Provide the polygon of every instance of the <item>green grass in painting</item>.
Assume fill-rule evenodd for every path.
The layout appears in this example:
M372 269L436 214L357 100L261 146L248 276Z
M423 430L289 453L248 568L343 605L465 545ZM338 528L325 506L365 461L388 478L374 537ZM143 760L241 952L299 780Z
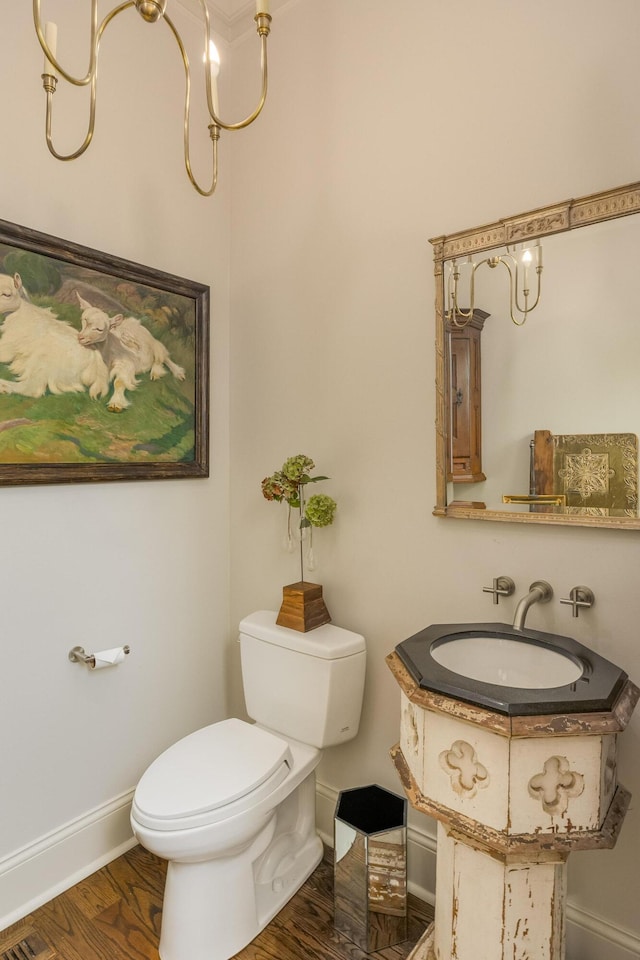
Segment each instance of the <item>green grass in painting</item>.
M187 381L181 383L169 374L157 381L150 381L147 374L142 374L136 390L127 394L132 405L120 413L109 412L106 397L93 401L87 393L73 393L56 396L49 395L36 399L14 395L0 395L0 463L140 463L190 461L194 459L194 410L191 384ZM13 379L7 367L0 365L0 378Z

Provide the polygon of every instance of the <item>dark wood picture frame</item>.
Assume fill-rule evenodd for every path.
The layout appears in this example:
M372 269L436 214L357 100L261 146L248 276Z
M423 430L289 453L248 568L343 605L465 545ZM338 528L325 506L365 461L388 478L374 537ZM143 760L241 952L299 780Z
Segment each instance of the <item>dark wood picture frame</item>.
M0 317L0 485L208 477L209 468L209 287L27 228L0 220L0 285L11 291L11 311L6 306ZM107 344L80 345L79 336L84 306L97 308L107 326ZM60 354L60 364L68 367L80 349L80 363L100 364L100 391L83 372L81 382L70 374L61 383L48 368ZM113 404L117 378L115 358L121 355L131 365L136 360L135 379L129 379L122 408ZM153 352L156 362L143 360ZM16 310L16 289L21 297Z

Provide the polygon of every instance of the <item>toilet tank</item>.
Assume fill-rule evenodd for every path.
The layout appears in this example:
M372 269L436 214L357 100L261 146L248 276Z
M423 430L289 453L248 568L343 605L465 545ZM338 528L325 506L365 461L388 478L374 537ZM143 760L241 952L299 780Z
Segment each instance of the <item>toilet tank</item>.
M364 638L360 635L331 624L326 624L306 633L276 625L277 614L271 611L258 611L241 620L240 627L241 663L247 713L252 719L271 730L318 748L339 744L354 738L358 731L364 687L366 653Z

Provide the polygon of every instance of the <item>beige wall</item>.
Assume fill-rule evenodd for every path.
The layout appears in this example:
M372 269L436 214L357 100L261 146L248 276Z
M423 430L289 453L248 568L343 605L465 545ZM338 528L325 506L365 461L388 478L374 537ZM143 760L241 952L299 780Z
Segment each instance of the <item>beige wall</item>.
M430 514L434 500L434 287L428 238L637 179L640 141L637 113L638 68L635 48L640 12L632 0L607 6L593 0L527 4L496 0L484 3L360 0L286 3L273 28L271 98L264 118L235 143L232 256L231 410L232 624L252 608L278 608L281 586L298 578L296 562L279 547L285 512L261 499L260 480L293 453L306 452L332 480L322 486L340 502L337 522L317 536L318 571L334 622L366 634L369 669L361 732L356 742L328 752L319 770L320 794L371 782L399 788L387 751L398 737L398 692L383 660L396 643L430 622L494 619L497 612L481 588L502 573L514 577L520 595L538 577L551 581L558 599L577 583L592 586L598 604L576 622L558 601L529 614L532 626L573 634L640 680L638 575L639 534L439 520ZM624 959L640 953L637 901L640 830L636 803L627 817L621 842L613 852L574 855L570 861L569 895L574 919L614 938ZM640 715L621 739L620 780L640 797ZM593 940L570 960L613 956L612 942L599 949ZM435 832L427 818L411 816L414 837ZM239 72L255 53L252 37L237 52ZM500 605L499 617L513 618L514 599ZM234 703L242 704L235 662Z
M75 830L79 818L89 833L102 818L118 817L118 828L100 838L97 849L65 855L66 861L41 878L41 892L82 867L82 858L102 856L120 841L127 826L127 799L143 769L162 748L196 727L227 714L223 647L228 631L228 344L229 178L214 201L199 200L186 181L181 156L182 112L181 69L176 50L168 59L172 66L164 69L160 57L171 53L166 30L148 34L134 11L124 15L134 25L131 40L117 22L105 39L96 137L87 155L69 165L51 159L44 143L44 96L41 86L42 57L33 30L30 4L11 2L0 9L2 144L0 163L0 218L212 286L212 477L205 480L0 488L0 520L2 551L2 693L0 697L0 777L3 799L0 820L0 921L16 907L24 867ZM83 91L58 90L57 149L74 150L86 129ZM68 649L80 643L88 652L126 643L132 647L127 661L113 670L92 674L67 660ZM71 5L51 5L51 18L59 20L59 54L72 58L74 27L64 19ZM74 67L86 68L85 38ZM33 895L31 880L25 882L25 898ZM74 99L73 116L63 108Z

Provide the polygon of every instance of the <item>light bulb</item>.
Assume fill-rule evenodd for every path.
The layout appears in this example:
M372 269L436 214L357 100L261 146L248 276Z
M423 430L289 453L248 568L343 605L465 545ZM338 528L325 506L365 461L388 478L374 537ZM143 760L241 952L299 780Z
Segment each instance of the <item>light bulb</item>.
M216 46L213 40L209 40L209 59L211 67L212 76L218 77L220 66L220 57ZM206 51L203 57L203 62L207 62Z
M213 109L216 116L219 114L219 109L217 83L217 79L220 69L220 57L215 43L210 38L209 43L210 81L211 85L211 92ZM203 60L206 65L207 57L206 52L203 56Z
M524 266L523 286L523 290L525 295L525 306L526 304L526 297L528 293L528 282L529 268L532 258L531 250L527 249L522 253L522 262Z

